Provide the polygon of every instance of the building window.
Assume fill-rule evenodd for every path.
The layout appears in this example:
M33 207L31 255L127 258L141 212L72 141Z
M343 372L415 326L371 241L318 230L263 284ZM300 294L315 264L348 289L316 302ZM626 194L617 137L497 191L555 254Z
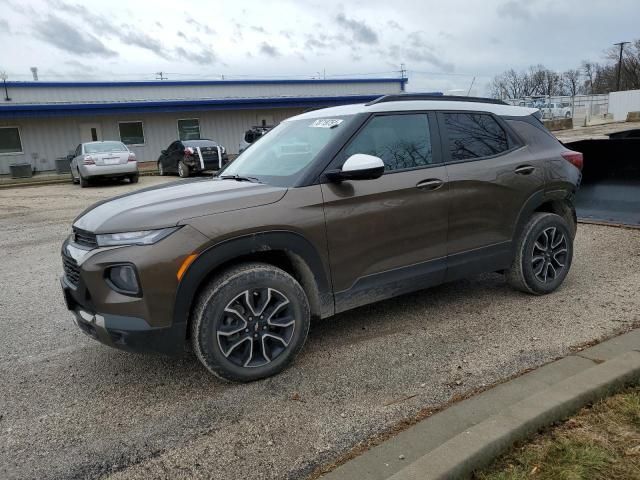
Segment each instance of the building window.
M119 126L120 140L126 145L143 145L145 142L143 124L141 121L133 121L131 122L119 122Z
M198 119L182 119L177 121L178 127L179 140L195 140L200 139L200 128Z
M21 141L20 134L18 127L0 127L0 154L23 153Z

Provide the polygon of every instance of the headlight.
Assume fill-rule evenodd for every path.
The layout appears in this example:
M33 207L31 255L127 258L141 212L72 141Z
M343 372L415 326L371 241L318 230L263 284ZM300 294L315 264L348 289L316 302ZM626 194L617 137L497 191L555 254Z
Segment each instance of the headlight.
M151 245L161 240L177 230L180 227L171 227L162 229L118 233L106 234L97 234L97 242L100 247L122 245Z

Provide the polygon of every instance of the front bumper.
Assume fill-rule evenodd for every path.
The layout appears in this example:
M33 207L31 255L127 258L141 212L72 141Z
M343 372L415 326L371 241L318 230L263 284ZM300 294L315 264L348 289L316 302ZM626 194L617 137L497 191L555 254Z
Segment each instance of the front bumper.
M62 253L64 273L60 281L67 307L74 314L76 324L87 334L99 341L113 347L131 351L173 353L184 351L188 318L175 315L176 292L179 284L176 273L187 256L197 251L198 247L206 243L207 238L195 229L187 225L153 245L139 245L91 248L77 244L72 236L62 244ZM130 295L114 290L106 280L106 269L123 262L136 266L141 295Z
M189 158L185 160L185 164L189 166L191 170L196 172L205 171L215 171L221 169L220 163L221 163L222 167L226 166L229 162L229 158L225 152L222 156L222 162L219 161L217 155L214 158L208 157L207 158L203 157L203 161L201 162L197 155Z
M185 350L185 325L175 324L169 327L154 328L141 318L94 312L92 308L79 304L76 298L78 290L68 283L63 275L60 280L64 298L68 309L74 314L74 322L82 332L94 339L108 346L131 352L176 354Z

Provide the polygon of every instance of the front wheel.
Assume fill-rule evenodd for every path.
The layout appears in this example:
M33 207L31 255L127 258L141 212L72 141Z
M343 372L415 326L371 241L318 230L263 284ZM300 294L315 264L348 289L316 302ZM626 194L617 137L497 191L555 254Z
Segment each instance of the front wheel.
M310 311L306 294L298 282L290 275L277 267L260 263L249 263L229 269L206 285L196 301L191 320L191 341L197 357L208 370L219 377L232 381L247 382L275 375L284 369L301 350L307 337L310 323Z
M572 262L573 250L573 236L565 219L558 215L550 213L534 213L522 231L516 245L516 255L510 268L505 271L505 276L509 284L516 289L529 293L540 295L553 292L561 285L569 271Z
M178 166L178 173L179 177L184 178L186 178L190 176L190 170L188 166L182 161L179 161Z

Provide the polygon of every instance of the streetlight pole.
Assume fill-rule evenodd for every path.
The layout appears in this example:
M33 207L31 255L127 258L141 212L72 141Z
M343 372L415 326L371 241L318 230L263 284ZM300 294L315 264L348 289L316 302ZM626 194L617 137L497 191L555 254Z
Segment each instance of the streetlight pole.
M620 47L619 60L617 74L617 86L616 91L620 91L621 71L622 64L623 58L623 51L624 45L631 43L629 42L620 42L613 45L618 46Z
M4 100L7 101L11 101L11 99L8 95L7 84L6 86L6 81L8 77L6 73L4 72L0 72L0 79L4 80L3 81L5 93L5 97Z

